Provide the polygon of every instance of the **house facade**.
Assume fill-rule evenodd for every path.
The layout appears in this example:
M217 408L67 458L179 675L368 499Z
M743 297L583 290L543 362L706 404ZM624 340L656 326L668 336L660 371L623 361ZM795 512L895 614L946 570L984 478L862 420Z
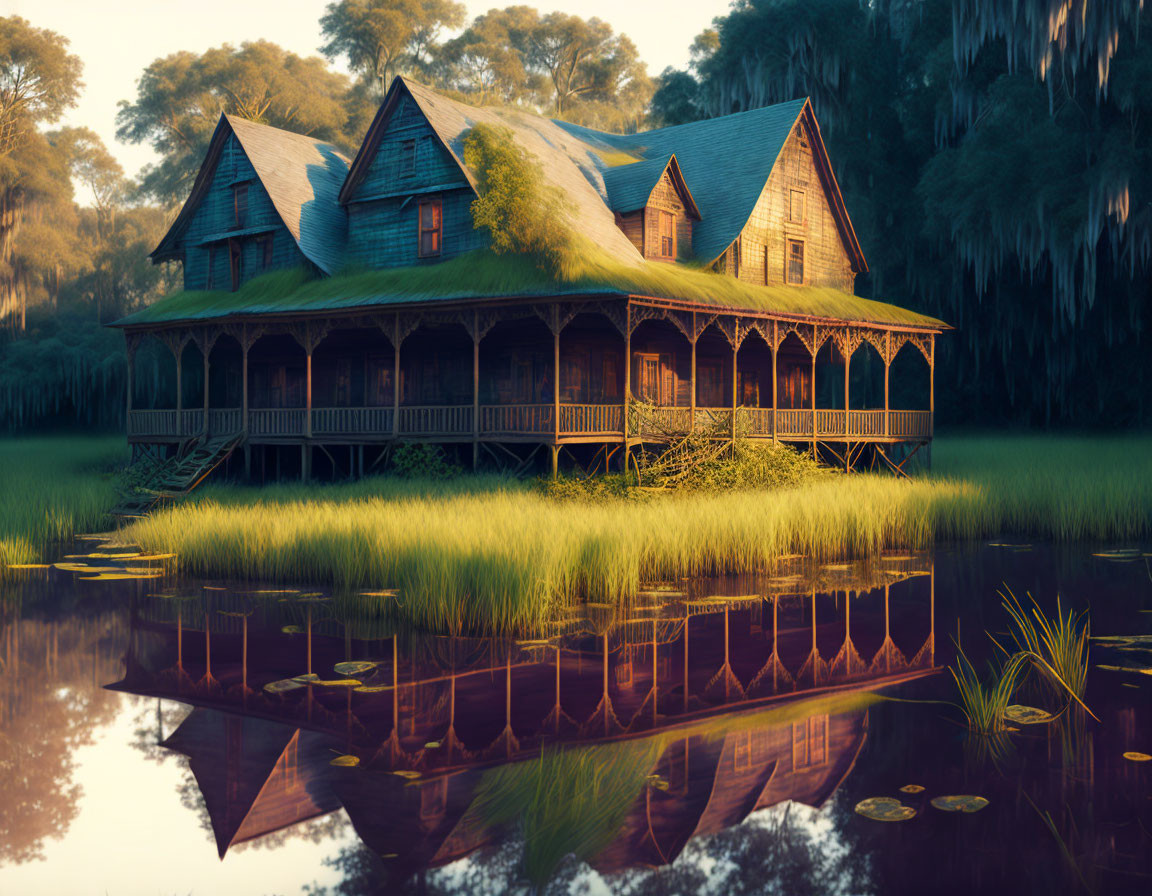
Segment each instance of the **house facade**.
M422 441L457 446L462 458L528 468L543 450L555 471L563 453L584 468L618 465L637 444L669 441L694 430L796 443L849 469L864 462L895 468L932 438L934 338L948 327L937 319L853 295L855 276L868 270L807 100L637 134L613 135L509 109L469 106L397 77L353 160L320 141L228 116L222 117L189 198L152 259L183 262L184 290L122 320L132 373L144 342L157 339L175 360L174 396L130 374L128 436L132 444L166 452L193 439L243 445L247 471L261 477L323 469L346 476L370 469L395 443ZM463 140L478 123L504 128L566 202L556 211L585 248L574 270L546 275L528 259L494 254L469 213L481 177L464 161Z

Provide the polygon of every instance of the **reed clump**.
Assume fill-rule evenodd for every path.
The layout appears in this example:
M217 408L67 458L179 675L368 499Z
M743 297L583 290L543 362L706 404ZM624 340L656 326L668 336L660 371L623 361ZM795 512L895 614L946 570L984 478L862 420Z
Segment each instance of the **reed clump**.
M76 533L104 527L108 524L107 512L115 504L118 494L114 471L127 459L127 449L121 436L94 438L29 438L0 440L0 575L4 574L10 564L38 562L49 545L70 539Z

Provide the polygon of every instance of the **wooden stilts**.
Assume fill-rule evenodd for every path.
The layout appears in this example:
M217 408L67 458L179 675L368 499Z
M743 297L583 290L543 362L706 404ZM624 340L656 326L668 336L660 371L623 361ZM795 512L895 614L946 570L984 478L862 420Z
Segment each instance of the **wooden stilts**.
M738 384L738 359L739 341L733 341L732 355L731 396L731 439L735 442L737 430Z
M849 441L850 431L850 400L849 402L851 352L848 341L848 335L847 330L845 334L843 357L844 363L844 422L845 444L845 473L851 472L851 446Z
M697 313L693 311L691 315L692 327L692 337L690 345L690 411L689 430L694 431L696 423L697 391Z
M777 399L778 386L777 351L779 346L778 337L778 321L772 320L772 343L770 347L772 368L772 438L774 444L778 444L777 413L778 397Z
M629 404L631 392L631 369L632 365L631 336L632 329L631 320L631 305L628 301L626 305L625 324L624 382L624 390L622 410L623 451L622 460L622 470L627 476L629 467Z

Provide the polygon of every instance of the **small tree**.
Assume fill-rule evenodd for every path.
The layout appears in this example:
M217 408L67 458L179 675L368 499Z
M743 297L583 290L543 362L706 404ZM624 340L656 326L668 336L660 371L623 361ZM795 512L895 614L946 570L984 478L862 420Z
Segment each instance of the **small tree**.
M508 252L534 256L542 267L555 271L570 252L572 236L567 224L565 198L557 188L545 182L542 165L515 143L510 129L480 124L469 130L464 142L464 162L477 173L479 197L471 203L471 211L474 227L489 230L492 250L499 254Z

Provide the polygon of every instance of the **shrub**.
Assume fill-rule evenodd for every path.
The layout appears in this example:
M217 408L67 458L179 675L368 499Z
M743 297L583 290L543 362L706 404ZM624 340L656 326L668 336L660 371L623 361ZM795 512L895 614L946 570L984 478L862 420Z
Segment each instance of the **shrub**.
M461 474L461 469L456 465L450 463L442 449L435 445L419 443L407 443L398 447L391 457L391 467L396 474L404 478L430 480L443 480L453 478Z

